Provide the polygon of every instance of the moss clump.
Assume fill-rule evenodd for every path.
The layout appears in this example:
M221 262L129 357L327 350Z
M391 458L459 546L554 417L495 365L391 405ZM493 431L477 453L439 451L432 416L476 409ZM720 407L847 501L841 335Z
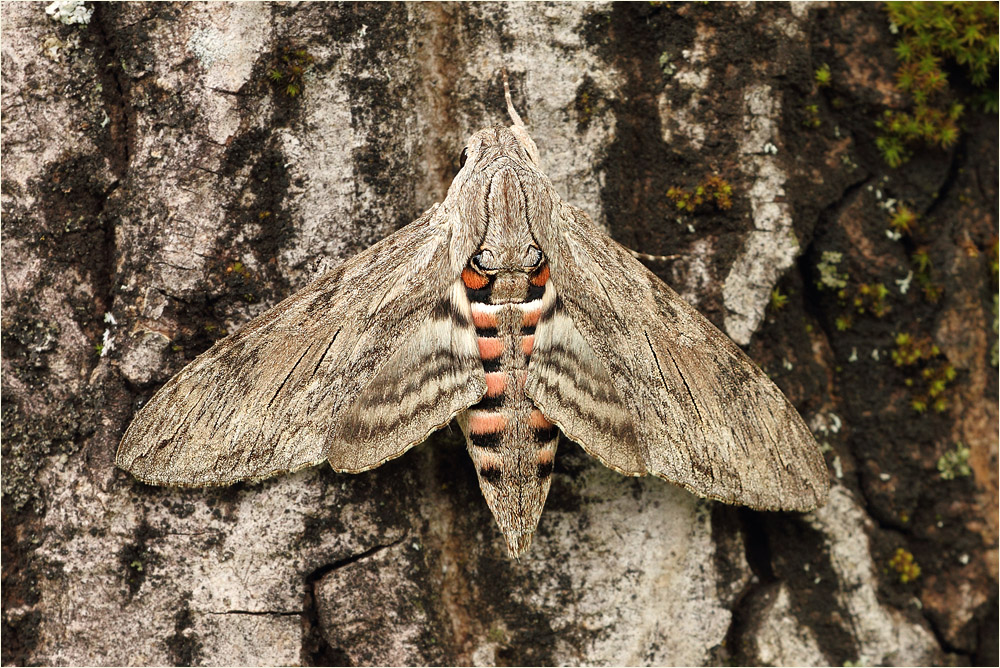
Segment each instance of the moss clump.
M958 477L967 477L971 475L972 471L968 463L970 452L969 448L960 442L953 449L946 452L937 460L937 467L941 478L945 480L952 480Z
M919 285L926 300L930 303L937 303L940 299L944 290L943 285L934 281L933 274L933 266L927 247L919 247L911 256L911 262L915 271L915 277Z
M824 63L821 67L815 70L814 75L814 80L817 86L821 88L829 86L832 81L832 75L828 64Z
M788 296L782 293L778 287L776 287L771 291L770 303L771 308L775 311L781 311L787 304L788 300Z
M890 294L888 289L883 283L862 283L858 288L851 301L854 309L860 314L870 313L878 318L882 317L892 309L886 302L886 297Z
M899 581L904 584L915 581L921 574L921 570L914 557L913 554L903 548L898 548L889 562L889 567L895 571L898 575Z
M910 234L913 230L919 216L907 206L901 204L892 213L889 224L892 229L901 234Z
M732 186L718 174L712 174L705 178L691 191L675 186L668 189L667 196L674 204L678 211L692 214L710 205L719 210L729 210L732 205Z
M949 385L955 380L957 373L954 367L942 357L940 350L928 337L918 338L908 333L903 332L896 335L895 342L896 346L891 354L895 366L912 368L904 383L912 389L911 408L918 413L925 413L929 408L940 414L949 408L950 404L948 396Z
M288 97L295 98L302 92L305 74L311 69L314 60L311 54L304 48L287 47L276 56L267 72L267 76L274 86Z
M853 316L871 314L878 318L885 316L891 309L887 299L890 293L888 288L882 283L873 283L849 284L849 275L841 270L840 264L843 260L843 254L835 251L824 251L817 265L819 277L815 284L820 291L835 290L839 306L850 311L837 316L834 324L838 331L845 331L853 327Z
M903 332L896 335L895 340L896 347L891 353L894 364L898 367L902 367L915 365L922 361L930 360L940 355L940 349L927 336L920 339L908 333Z
M996 77L998 12L996 3L944 2L889 2L886 7L892 23L901 35L895 49L899 66L896 73L896 82L899 89L912 97L913 106L905 111L887 110L876 124L880 131L875 143L890 167L898 167L910 158L910 145L921 142L946 148L956 143L959 133L958 122L964 111L964 105L957 101L948 84L948 76L943 66L950 61L963 68L972 86L992 92L995 104L996 87L987 85Z
M911 256L911 261L914 271L914 276L926 300L930 303L937 303L943 294L944 288L942 284L934 280L933 266L927 246L923 245L917 247ZM907 235L915 244L914 236L927 238L927 231L921 223L919 215L905 204L901 204L892 210L889 220L889 237L898 240ZM971 255L979 252L975 245L970 243L970 247L965 251Z
M823 124L819 116L819 108L817 104L809 104L804 107L804 114L802 122L803 126L814 129L818 128Z

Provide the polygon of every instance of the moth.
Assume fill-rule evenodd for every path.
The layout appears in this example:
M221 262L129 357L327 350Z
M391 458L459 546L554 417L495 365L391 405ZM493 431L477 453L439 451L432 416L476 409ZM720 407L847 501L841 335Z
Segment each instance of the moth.
M116 464L146 483L176 486L212 486L265 478L328 461L335 471L358 474L399 456L457 417L485 499L514 559L529 547L549 491L560 432L612 470L628 476L656 475L704 497L757 509L807 511L823 505L828 491L828 472L813 436L789 401L741 349L579 210L561 199L539 167L538 150L513 106L505 80L509 127L499 125L474 133L463 152L463 164L444 198L412 223L340 265L212 347L165 384L136 415L118 448Z

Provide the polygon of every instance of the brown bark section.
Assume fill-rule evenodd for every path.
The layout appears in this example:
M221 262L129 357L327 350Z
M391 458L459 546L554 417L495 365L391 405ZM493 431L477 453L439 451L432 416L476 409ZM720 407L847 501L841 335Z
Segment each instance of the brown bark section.
M3 660L4 664L221 663L837 663L997 662L997 371L991 360L996 318L997 158L996 116L968 108L962 138L950 151L921 147L903 168L888 169L874 146L876 119L908 102L894 87L894 38L878 5L733 5L267 4L99 4L89 25L62 25L45 16L44 4L3 4ZM324 468L229 490L172 490L143 486L112 466L116 445L138 404L206 347L307 282L318 265L334 263L396 230L442 198L468 134L505 118L499 70L509 69L515 98L557 189L635 250L683 258L651 267L730 334L753 333L747 351L781 386L824 444L835 486L829 507L811 516L754 513L699 501L661 481L620 478L564 442L535 546L519 563L507 559L457 432L444 430L407 455L365 475L343 477ZM825 253L839 253L849 290L883 283L890 291L881 317L817 286ZM732 207L679 212L669 189L692 190L714 172L732 186ZM921 368L952 366L945 411L914 412ZM941 353L918 368L896 367L890 358L900 332L936 344ZM920 230L899 242L886 236L888 199L906 203L920 215ZM915 279L905 294L901 288L916 252L927 252L939 300L928 300ZM943 479L937 462L961 442L972 474ZM892 560L901 548L920 566L920 576L904 583ZM813 72L826 63L833 83L818 89ZM782 309L767 305L774 287L789 297Z

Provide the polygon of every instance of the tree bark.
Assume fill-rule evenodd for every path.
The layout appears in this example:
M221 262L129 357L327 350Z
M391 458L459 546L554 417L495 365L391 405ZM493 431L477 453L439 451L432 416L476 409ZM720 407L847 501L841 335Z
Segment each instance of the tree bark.
M990 357L996 329L997 127L995 114L967 109L962 136L951 150L920 148L903 168L889 169L873 144L882 112L909 103L894 85L894 37L879 5L597 3L535 4L96 4L90 23L65 25L46 15L44 4L3 4L3 663L8 664L664 664L912 664L997 661L997 371ZM138 406L191 359L331 266L401 227L444 196L467 136L505 118L500 71L509 71L514 97L557 191L634 250L682 257L649 266L751 353L798 407L824 447L833 485L829 504L807 515L757 513L703 501L660 480L622 478L564 441L535 544L520 562L508 560L456 428L446 428L408 454L366 474L348 476L323 468L217 491L145 487L113 465L117 443ZM940 353L921 368L952 367L943 411L913 411L922 378L893 363L901 332L936 344ZM678 199L715 174L730 187L732 203L678 209ZM923 236L897 240L885 234L894 202L918 212ZM940 298L929 302L910 273L914 252L927 253ZM845 282L848 298L821 287L824 271ZM825 64L833 74L830 86L818 86L813 73ZM880 305L867 296L877 283L889 288Z

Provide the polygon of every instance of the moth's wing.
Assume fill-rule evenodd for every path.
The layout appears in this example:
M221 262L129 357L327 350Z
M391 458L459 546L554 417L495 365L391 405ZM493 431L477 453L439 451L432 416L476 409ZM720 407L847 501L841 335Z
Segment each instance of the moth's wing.
M563 204L561 226L554 248L542 249L553 259L551 307L538 323L526 388L547 418L563 427L568 436L609 466L635 475L648 471L706 497L768 510L808 510L824 504L829 486L826 466L813 436L781 391L736 345L623 248L594 226L583 212ZM600 411L581 409L572 402L589 405L595 392L580 392L587 387L607 387ZM582 361L574 366L558 361L560 356ZM565 387L566 392L553 392L552 387ZM609 410L617 402L619 412ZM588 374L586 381L574 376Z
M486 388L467 304L454 305L452 285L458 278L449 267L449 232L431 212L336 268L211 348L164 385L137 415L119 445L117 464L147 483L187 486L220 485L292 471L328 460L338 470L362 471L399 455L481 397ZM425 383L402 382L430 377Z
M543 296L542 315L537 325L525 388L534 402L548 419L558 425L563 433L608 467L626 475L645 475L648 471L637 445L636 426L604 363L577 328L550 279Z
M359 472L376 466L426 439L431 432L449 423L456 414L479 401L486 393L486 383L467 296L461 281L456 279L428 316L410 335L398 338L398 347L355 399L341 410L334 425L327 454L331 464L338 471ZM393 336L380 327L372 332L376 336Z

